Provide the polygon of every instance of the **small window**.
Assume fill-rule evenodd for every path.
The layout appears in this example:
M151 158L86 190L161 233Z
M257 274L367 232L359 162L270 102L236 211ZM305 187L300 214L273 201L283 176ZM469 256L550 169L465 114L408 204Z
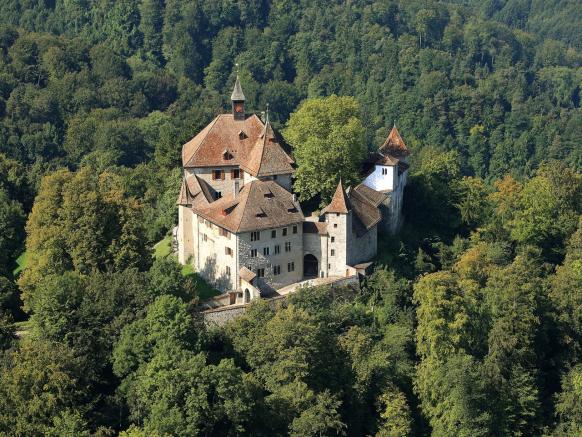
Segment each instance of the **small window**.
M260 239L260 231L255 231L251 232L251 241L259 241Z
M336 213L336 217L339 217L340 215L340 213Z
M231 160L233 157L233 155L229 152L225 150L223 153L223 159L226 160Z
M282 235L285 236L287 235L287 228L283 228L282 231Z
M257 271L257 277L262 278L265 276L265 269L263 268L258 268Z
M331 242L334 243L335 241L335 237L332 236L331 238Z
M226 266L225 271L226 275L230 277L231 275L231 268L228 266Z
M288 266L288 272L293 272L295 270L294 263L295 262L289 262L287 268Z
M212 179L215 180L220 180L224 179L224 174L223 170L217 169L212 171Z
M257 249L251 249L250 254L251 257L253 258L257 257Z
M230 232L223 228L219 228L219 235L228 238L226 239L230 239Z
M335 251L336 250L332 249L331 250L330 256L335 256Z
M233 250L229 247L225 247L225 254L229 256L233 256Z
M294 225L293 228L293 234L297 234L298 229L296 225Z
M207 240L208 239L206 234L203 234L203 241L206 242Z
M331 264L328 264L328 269L331 269Z
M214 199L217 200L221 198L222 196L221 192L220 191L216 191L214 194Z
M337 223L334 223L334 228L337 228L338 227Z
M263 254L264 256L268 256L270 251L269 248L270 247L264 247L263 250Z
M271 238L276 238L277 234L276 236L277 233L276 230L272 230L271 233Z
M281 272L281 266L279 265L273 267L273 274L275 275L279 275Z
M238 169L234 169L232 170L231 171L231 179L239 179L240 177L240 170Z
M274 252L275 254L279 254L280 252L280 245L275 245L274 248Z
M291 250L291 242L286 242L285 245L285 252L290 252Z

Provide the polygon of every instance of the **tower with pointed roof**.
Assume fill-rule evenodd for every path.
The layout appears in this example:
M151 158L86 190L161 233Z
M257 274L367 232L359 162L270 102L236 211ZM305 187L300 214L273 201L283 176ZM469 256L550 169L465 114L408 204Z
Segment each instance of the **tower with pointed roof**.
M329 204L321 211L321 215L326 224L329 237L329 243L327 249L327 257L328 261L327 274L332 276L337 275L341 276L346 274L346 266L349 265L349 258L350 249L353 245L353 234L352 229L353 225L352 206L342 182L341 177L333 196Z
M240 82L238 74L237 74L232 94L231 95L232 109L232 113L235 120L240 121L244 121L245 117L245 98Z
M386 201L382 205L382 210L383 216L381 226L384 231L394 234L398 230L402 222L402 208L404 188L407 181L408 166L407 159L410 153L395 124L387 138L377 151L372 153L367 163L367 169L365 178L363 184L372 189L387 195Z

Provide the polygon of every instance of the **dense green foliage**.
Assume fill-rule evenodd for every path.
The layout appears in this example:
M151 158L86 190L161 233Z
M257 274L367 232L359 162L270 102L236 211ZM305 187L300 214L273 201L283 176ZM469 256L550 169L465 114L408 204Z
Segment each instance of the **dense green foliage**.
M308 200L320 195L322 204L328 204L337 186L338 178L342 179L346 186L359 184L362 164L367 155L363 127L360 120L360 109L356 99L349 97L338 97L334 95L327 98L306 100L291 117L285 130L285 138L293 147L293 156L298 168L294 176L294 190L300 194L300 200Z
M218 435L537 436L570 436L582 433L582 127L582 39L579 1L466 0L436 1L205 0L77 1L2 0L0 19L0 435ZM175 225L180 175L180 146L228 106L236 62L250 112L270 108L270 119L286 136L299 166L296 185L304 201L329 196L341 175L347 184L357 182L357 168L367 149L379 146L395 122L413 153L404 204L405 226L397 237L382 236L377 269L358 289L303 289L275 308L255 301L244 316L224 327L208 329L193 315L201 290L170 258L150 259L151 247ZM13 277L14 262L25 247L29 265L18 278Z

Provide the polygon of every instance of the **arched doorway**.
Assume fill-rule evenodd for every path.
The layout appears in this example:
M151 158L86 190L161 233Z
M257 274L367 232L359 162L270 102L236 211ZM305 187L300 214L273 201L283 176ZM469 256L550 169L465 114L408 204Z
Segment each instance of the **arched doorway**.
M317 277L318 275L318 261L316 257L314 255L310 254L306 254L304 257L304 276L307 277Z
M245 289L244 292L244 301L245 303L249 303L251 299L250 292L248 289Z

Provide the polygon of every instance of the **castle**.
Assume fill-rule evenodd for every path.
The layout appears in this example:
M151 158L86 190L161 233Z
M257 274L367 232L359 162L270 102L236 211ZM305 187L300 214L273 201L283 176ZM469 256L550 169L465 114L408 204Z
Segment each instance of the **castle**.
M267 120L263 122L256 114L245 114L245 98L238 76L231 97L232 113L219 115L182 148L183 177L178 201L179 221L177 236L179 261L183 264L192 263L196 271L217 289L230 293L230 303L242 303L310 278L342 278L354 276L366 268L377 253L378 228L393 234L400 225L403 190L406 183L409 152L395 126L384 143L365 163L363 183L346 189L340 180L332 200L317 216L305 217L292 189L294 163L287 145Z

